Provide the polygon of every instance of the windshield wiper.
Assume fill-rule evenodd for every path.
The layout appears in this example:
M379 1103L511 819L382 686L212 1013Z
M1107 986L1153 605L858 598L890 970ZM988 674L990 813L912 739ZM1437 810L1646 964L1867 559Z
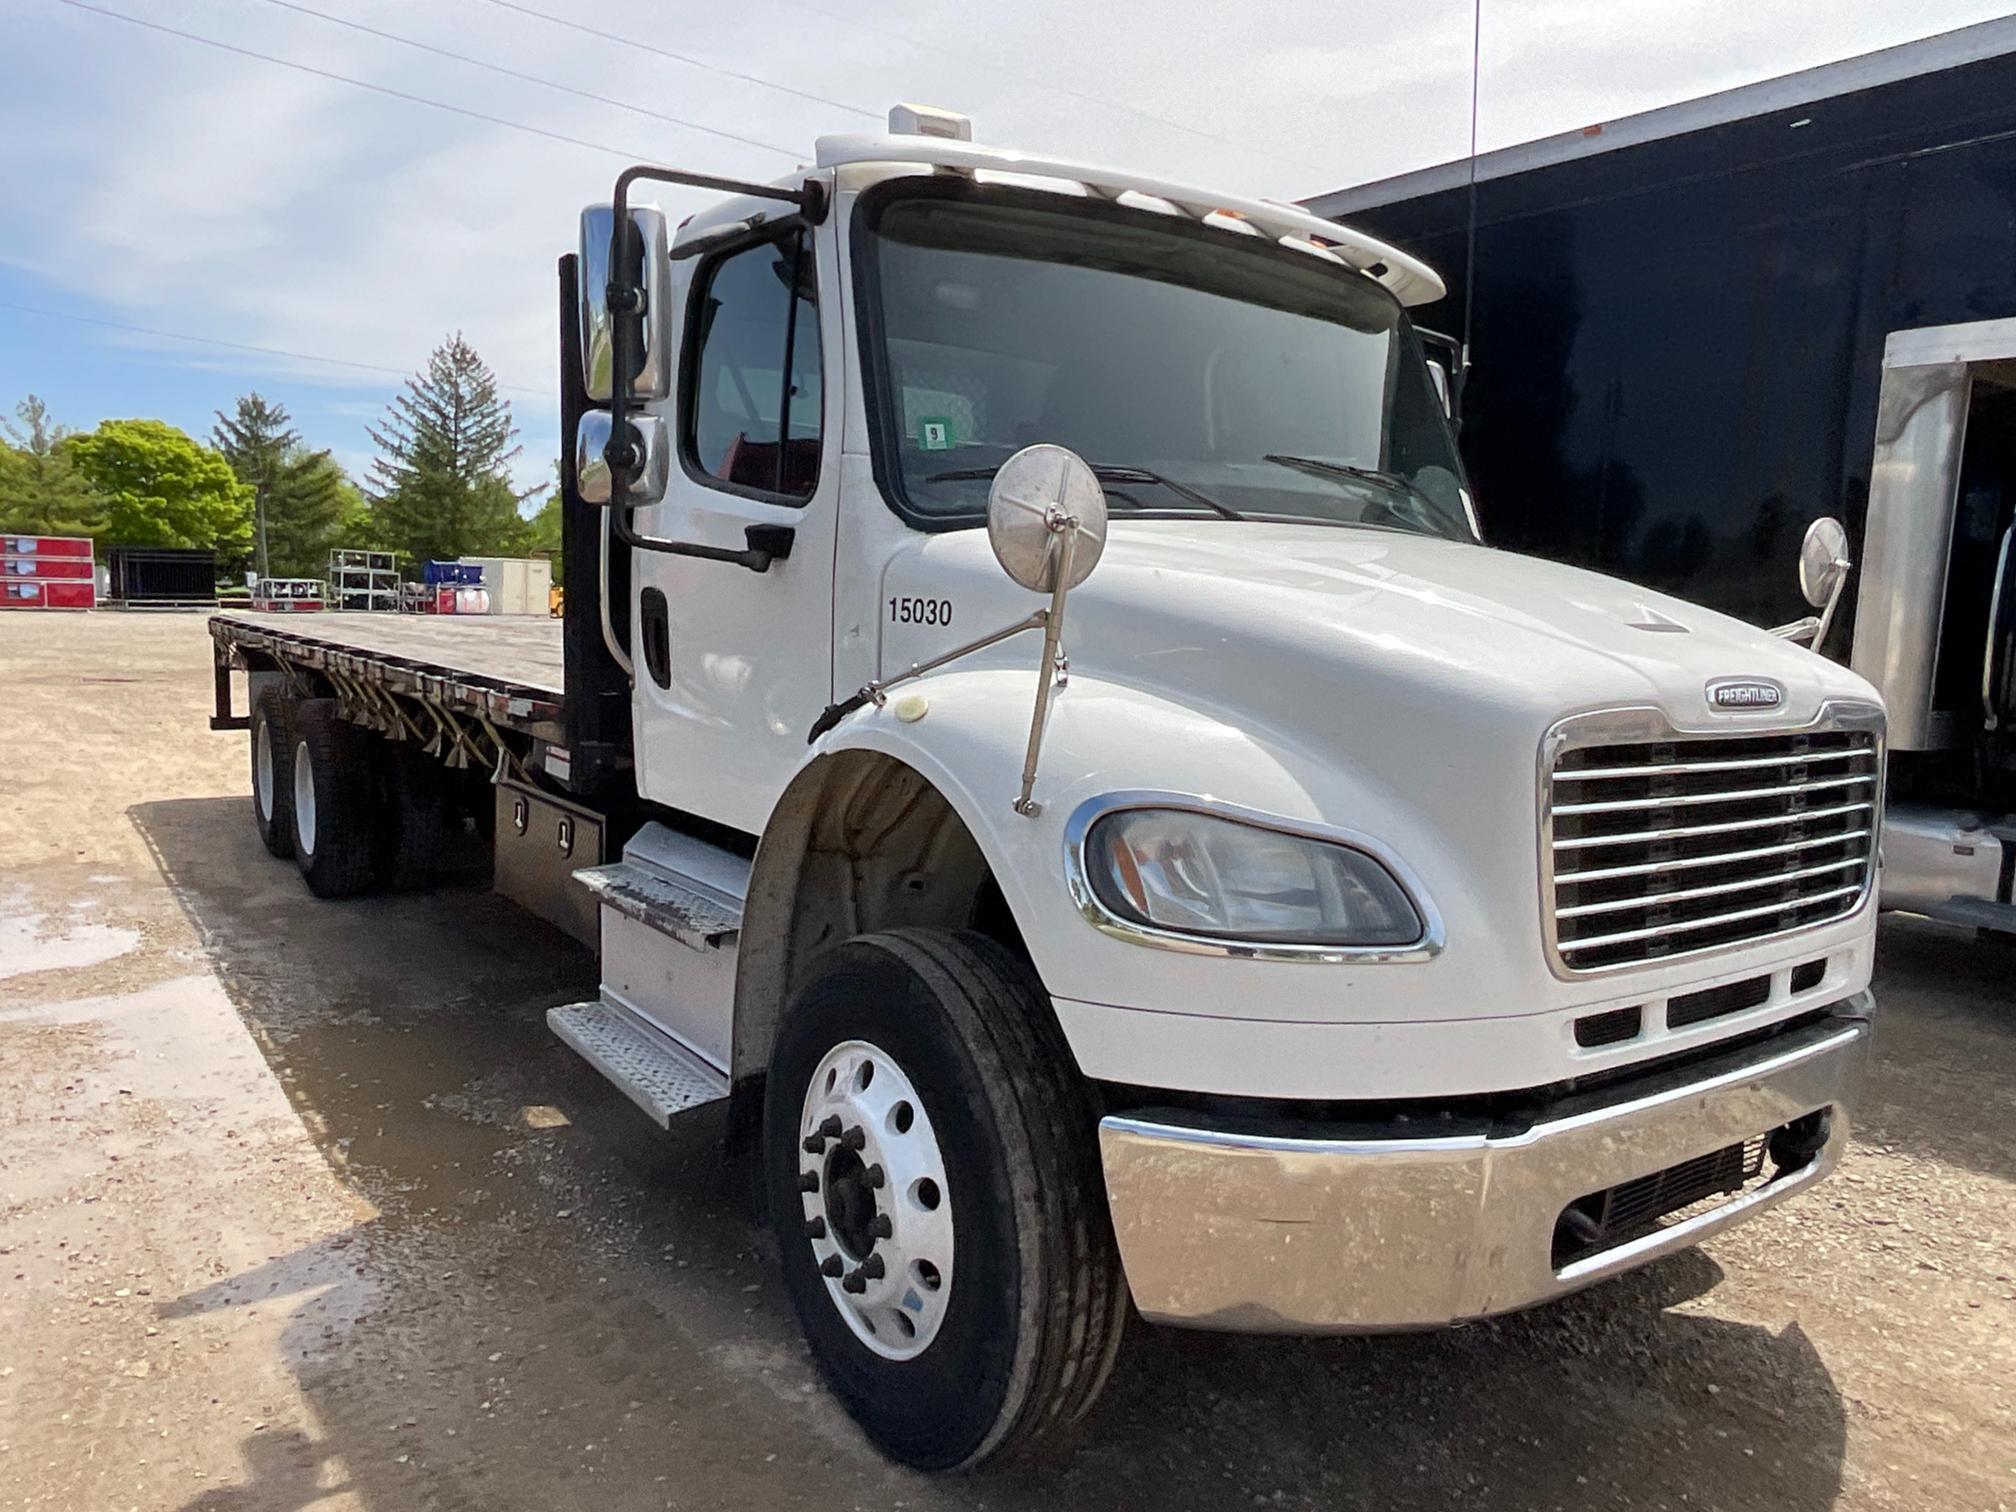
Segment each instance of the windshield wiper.
M1232 520L1245 520L1246 516L1191 486L1142 467L1098 464L1090 466L1094 476L1103 483L1132 483L1159 486L1192 504ZM924 482L985 480L994 477L1000 471L1000 464L942 471L926 475Z
M1419 491L1403 476L1394 472L1296 454L1268 453L1263 455L1264 461L1322 475L1372 482L1396 492L1414 494Z
M1369 483L1389 493L1426 506L1427 511L1434 520L1449 526L1462 526L1464 522L1450 517L1444 506L1406 477L1394 472L1297 454L1268 453L1262 455L1265 461L1316 475L1349 481ZM1368 525L1375 522L1358 521Z

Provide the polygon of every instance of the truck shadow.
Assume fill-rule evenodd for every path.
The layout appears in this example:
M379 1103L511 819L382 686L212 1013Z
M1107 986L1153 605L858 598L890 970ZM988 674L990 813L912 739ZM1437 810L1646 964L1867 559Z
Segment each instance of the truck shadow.
M2016 1011L2010 981L2016 974L2016 939L1988 936L1910 915L1890 914L1881 920L1874 984L1878 1007L1876 1054L1861 1120L1861 1138L2016 1182L2016 1154L1998 1120L1980 1116L1983 1109L1999 1106L2016 1080Z
M747 1199L748 1173L720 1155L721 1118L702 1111L662 1134L545 1030L543 1009L595 991L591 955L487 893L467 889L323 905L256 843L243 797L148 803L131 811L229 996L331 1167L374 1216L159 1306L166 1321L256 1304L286 1312L282 1351L314 1410L314 1428L246 1435L244 1480L188 1502L189 1512L302 1508L342 1490L366 1508L721 1506L762 1510L785 1505L996 1509L1301 1507L1592 1507L1644 1502L1799 1512L1831 1506L1841 1488L1845 1410L1824 1364L1796 1325L1778 1332L1685 1309L1721 1277L1707 1256L1692 1253L1526 1316L1426 1336L1316 1341L1231 1338L1138 1327L1075 1449L1048 1464L969 1477L919 1478L883 1462L818 1385Z

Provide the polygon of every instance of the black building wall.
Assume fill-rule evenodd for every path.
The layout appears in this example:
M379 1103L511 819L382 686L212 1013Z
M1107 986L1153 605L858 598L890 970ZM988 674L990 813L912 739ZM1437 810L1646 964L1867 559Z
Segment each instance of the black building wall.
M1892 329L2016 316L2016 58L2005 57L1480 183L1472 365L1463 439L1487 535L1495 544L1593 566L1768 625L1806 612L1793 573L1798 541L1811 518L1839 513L1859 540L1868 486L1883 343ZM1415 312L1422 324L1456 334L1462 328L1467 190L1456 189L1348 214L1347 220L1424 257L1448 279L1451 297Z

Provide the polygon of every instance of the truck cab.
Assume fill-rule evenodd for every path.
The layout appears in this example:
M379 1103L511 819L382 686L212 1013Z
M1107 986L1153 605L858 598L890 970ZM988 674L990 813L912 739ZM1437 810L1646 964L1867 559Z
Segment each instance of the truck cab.
M1048 1443L1091 1405L1132 1312L1159 1324L1298 1334L1431 1328L1538 1304L1696 1242L1824 1178L1845 1149L1867 1047L1885 722L1877 694L1850 670L1716 612L1482 542L1442 379L1408 311L1443 290L1428 266L1300 208L974 145L963 117L903 106L886 135L821 139L814 163L770 186L632 169L560 269L570 541L568 731L531 753L541 784L583 798L590 747L635 787L623 855L577 873L599 909L602 992L552 1014L555 1029L661 1121L718 1098L756 1155L790 1293L821 1369L876 1442L910 1464L945 1469ZM654 180L718 188L723 199L677 226L629 196Z

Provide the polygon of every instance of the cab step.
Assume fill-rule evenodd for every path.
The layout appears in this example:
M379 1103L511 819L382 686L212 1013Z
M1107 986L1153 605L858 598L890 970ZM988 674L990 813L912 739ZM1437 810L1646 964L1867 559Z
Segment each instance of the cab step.
M735 941L740 929L749 863L740 857L653 823L643 827L626 845L623 860L575 872L575 879L608 910L699 950L721 949Z
M728 1078L686 1047L642 1022L627 1010L600 999L551 1008L547 1016L551 1030L664 1128L673 1115L729 1096Z

